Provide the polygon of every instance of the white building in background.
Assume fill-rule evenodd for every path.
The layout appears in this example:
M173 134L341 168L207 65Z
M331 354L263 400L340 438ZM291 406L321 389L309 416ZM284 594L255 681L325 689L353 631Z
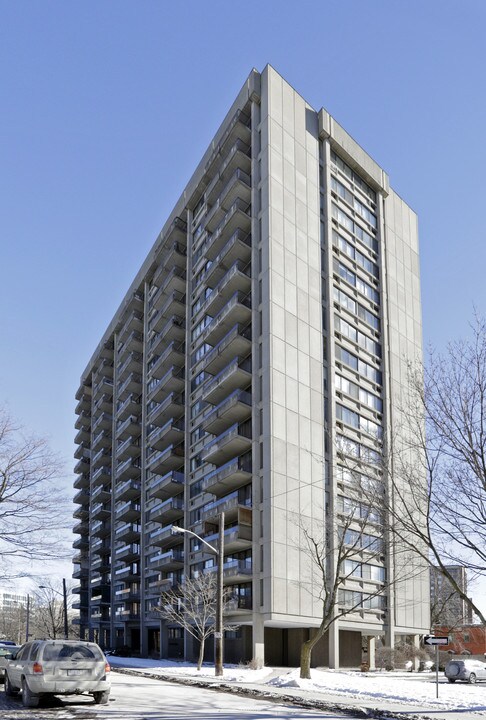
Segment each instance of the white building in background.
M226 512L224 582L232 589L232 620L240 627L224 644L227 660L261 658L270 664L297 664L300 644L319 623L320 607L312 592L310 561L304 551L299 526L338 528L350 507L348 457L363 476L379 481L380 466L374 461L377 435L391 432L396 421L395 405L406 379L406 357L422 357L417 216L390 187L387 174L324 109L316 111L269 65L262 72L252 71L180 198L83 373L77 397L76 561L81 631L106 646L127 644L144 654L171 656L193 653L179 628L162 625L155 610L161 588L176 586L196 572L214 570L214 559L197 540L170 532L175 522L215 543L219 512ZM359 664L363 639L385 634L390 645L396 637L429 632L429 571L418 559L414 575L369 601L369 592L396 572L395 557L387 552L380 523L371 524L360 557L339 596L340 606L362 601L358 609L337 622L314 655L316 662L334 667ZM383 554L369 553L383 542Z

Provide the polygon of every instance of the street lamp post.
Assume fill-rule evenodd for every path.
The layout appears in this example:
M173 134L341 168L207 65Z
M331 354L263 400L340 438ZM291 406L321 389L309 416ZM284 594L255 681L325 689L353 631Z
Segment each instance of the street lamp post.
M216 610L214 640L215 668L215 676L223 676L223 575L224 553L224 511L219 514L219 524L218 547L216 548L194 532L174 525L172 527L173 532L188 534L197 538L211 550L217 557L217 585Z
M63 591L62 593L54 589L54 588L42 585L39 586L40 589L47 589L59 595L62 595L63 599L63 607L64 629L64 633L65 639L68 639L68 625L67 602L67 596L66 581L63 577Z

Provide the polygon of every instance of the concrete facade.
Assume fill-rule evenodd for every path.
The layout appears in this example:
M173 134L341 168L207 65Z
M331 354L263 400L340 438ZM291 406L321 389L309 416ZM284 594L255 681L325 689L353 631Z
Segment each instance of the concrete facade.
M161 589L180 585L187 576L214 570L214 559L196 539L170 533L174 522L215 543L219 512L226 512L224 581L231 589L230 619L241 627L226 643L231 657L297 665L299 646L319 624L321 580L306 550L305 532L329 537L332 558L343 523L355 539L354 514L365 512L351 486L358 475L370 485L382 482L377 453L380 437L394 428L394 405L403 388L407 357L422 357L417 225L414 213L390 188L387 175L324 109L317 112L269 65L261 74L253 70L168 220L84 372L78 393L76 509L76 578L82 631L105 645L127 644L144 654L180 655L190 653L179 628L162 626L155 609ZM382 520L370 516L356 553L339 591L338 607L354 609L336 622L315 650L315 664L360 664L363 637L417 635L429 630L429 582L427 569L416 560L416 570L406 583L387 584L396 571L397 558L387 549Z

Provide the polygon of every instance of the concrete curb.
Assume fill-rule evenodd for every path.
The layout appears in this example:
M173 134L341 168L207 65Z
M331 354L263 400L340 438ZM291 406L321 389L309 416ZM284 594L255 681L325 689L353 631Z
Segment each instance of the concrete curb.
M266 689L249 688L218 681L204 680L168 675L158 674L126 668L113 667L111 671L134 676L141 675L157 680L207 689L215 691L253 697L276 703L285 703L308 709L327 711L357 716L364 718L375 718L379 720L435 720L431 717L423 714L411 714L407 712L398 712L363 706L354 706L298 697L284 693L272 692Z

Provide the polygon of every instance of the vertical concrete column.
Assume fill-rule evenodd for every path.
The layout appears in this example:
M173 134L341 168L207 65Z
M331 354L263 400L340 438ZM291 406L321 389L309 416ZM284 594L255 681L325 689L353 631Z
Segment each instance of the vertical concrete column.
M412 636L412 638L413 646L418 650L420 647L420 635L416 634ZM413 663L413 669L416 673L419 669L420 663L420 660L418 656L414 658Z
M339 628L338 621L334 621L331 625L328 631L329 641L329 669L339 669Z
M252 649L252 660L259 666L263 666L265 661L264 650L264 621L263 616L259 613L255 612L253 615Z
M368 636L368 661L369 669L372 670L376 669L375 655L376 651L376 640L375 636Z
M394 626L392 625L393 626L388 625L386 628L385 637L385 643L387 647L394 648L395 646L395 637Z

